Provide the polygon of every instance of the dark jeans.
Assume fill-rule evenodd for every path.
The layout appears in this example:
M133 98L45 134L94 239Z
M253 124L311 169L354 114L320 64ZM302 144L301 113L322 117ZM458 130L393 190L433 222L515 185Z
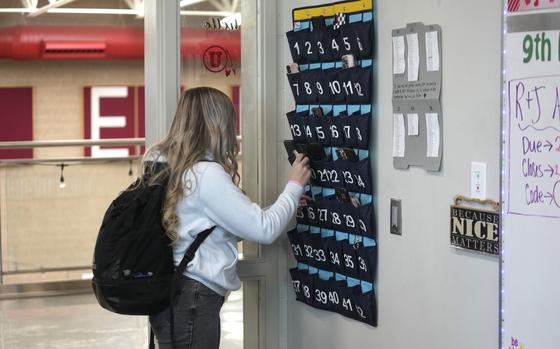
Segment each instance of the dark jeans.
M221 296L201 283L187 277L183 277L181 288L181 294L176 297L173 310L174 314L174 332L175 346L172 346L170 334L170 309L168 308L157 314L149 317L150 323L159 344L159 349L218 349L220 340L220 320L219 313L225 298Z

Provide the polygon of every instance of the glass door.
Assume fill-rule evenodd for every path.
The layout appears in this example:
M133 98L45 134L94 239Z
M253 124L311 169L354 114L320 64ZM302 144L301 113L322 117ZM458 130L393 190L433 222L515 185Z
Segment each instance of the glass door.
M265 167L276 162L274 157L261 157L265 150L262 141L262 122L264 101L263 64L264 53L262 47L264 19L260 10L264 7L264 0L185 0L180 2L180 81L181 89L203 86L214 87L227 94L233 101L237 114L237 133L240 151L238 158L242 188L252 200L262 205L268 204L264 188L268 183L264 171ZM275 317L266 318L265 313L277 313L268 307L276 297L268 292L276 281L274 249L248 241L241 241L238 246L239 256L238 271L242 279L242 289L230 295L222 310L222 349L253 349L269 347L268 343L276 338ZM196 48L189 50L193 42L197 43ZM273 118L275 114L267 114Z
M40 52L40 56L21 57L20 51L0 50L0 95L13 113L1 115L11 120L15 117L28 122L20 127L31 136L18 139L7 138L0 141L72 141L72 146L59 147L31 145L26 154L0 154L0 287L27 284L31 289L38 283L57 285L62 281L79 283L91 291L89 283L91 255L101 217L111 199L137 176L138 157L144 150L144 135L154 131L152 101L161 96L149 95L155 91L172 97L173 91L150 88L154 70L171 66L144 64L150 53L149 35L156 35L166 25L153 26L151 10L155 7L179 18L179 41L163 36L158 38L155 52L164 59L171 54L170 45L179 44L179 71L181 89L212 85L229 95L237 107L241 153L239 158L243 190L255 201L264 206L271 203L276 190L275 128L269 122L275 118L275 37L276 2L267 0L169 0L82 0L73 2L5 0L0 7L0 39L24 39L11 33L29 34L38 49L25 51L29 54ZM91 348L145 346L147 323L144 318L127 317L110 313L100 308L91 293L74 296L24 300L0 300L0 347L15 345L28 348L30 343L53 343L63 338L70 342L77 328L90 328ZM248 349L277 347L277 280L276 248L244 241L239 244L240 262L237 268L243 282L242 289L231 294L222 311L222 349ZM53 318L63 319L55 337L49 329ZM25 336L33 327L41 328L41 337ZM158 72L155 80L170 81L170 76ZM158 109L156 123L167 116ZM122 329L112 337L105 334L112 329ZM12 93L17 93L24 102L16 103ZM127 143L115 144L113 138L126 139ZM68 316L52 316L63 312ZM98 157L98 163L88 160Z
M243 189L244 169L251 161L244 156L243 136L244 132L244 118L251 118L250 114L254 113L257 100L252 87L256 84L256 48L257 32L255 27L247 17L256 16L257 0L243 1L230 0L222 1L180 1L181 11L180 21L181 25L180 44L181 65L180 78L181 90L204 86L216 88L230 97L235 107L237 115L237 134L240 150L238 161L241 185ZM245 241L241 241L238 246L240 259L252 259L260 257L258 245ZM251 169L247 169L247 173L251 173Z

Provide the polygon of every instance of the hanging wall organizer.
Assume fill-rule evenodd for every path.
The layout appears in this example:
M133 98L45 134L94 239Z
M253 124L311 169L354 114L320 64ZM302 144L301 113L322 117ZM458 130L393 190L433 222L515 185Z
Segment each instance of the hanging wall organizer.
M294 29L286 34L293 62L288 68L287 76L297 107L287 115L293 139L285 142L288 153L293 148L306 153L311 159L312 175L311 184L305 189L312 199L307 206L298 208L296 228L287 233L298 265L290 271L297 300L317 308L335 312L373 326L377 326L377 310L374 284L377 260L377 246L372 187L372 176L370 160L370 127L372 118L374 30L374 16L372 0L341 2L317 6L294 9L292 15Z

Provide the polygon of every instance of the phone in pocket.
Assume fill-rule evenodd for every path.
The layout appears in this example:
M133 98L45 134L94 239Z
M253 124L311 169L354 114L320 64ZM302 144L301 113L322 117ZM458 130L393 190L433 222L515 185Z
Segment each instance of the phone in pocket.
M299 71L299 67L297 63L291 63L286 66L287 73L290 74L298 73Z
M325 153L322 145L318 143L311 143L306 145L306 149L304 149L304 153L308 156L311 161L319 161L324 160L326 159L326 155Z
M300 153L304 153L312 161L320 161L326 159L326 155L323 149L323 146L317 143L312 143L308 144L302 143L296 143L292 140L286 140L283 142L287 153L290 164L292 164L295 158L294 150Z
M312 113L313 116L317 118L322 118L324 116L323 109L320 107L316 107L311 109Z
M318 28L322 28L326 27L325 17L321 15L321 16L312 17L311 20L313 27L314 30Z
M349 195L350 201L354 207L358 207L361 206L361 201L358 196L354 195Z
M348 192L345 188L335 188L336 197L339 202L348 203L350 203L351 198Z
M356 66L356 62L355 58L353 54L346 54L348 55L344 55L341 57L342 63L342 68L344 69Z
M358 157L352 148L336 148L336 153L339 159L350 160L348 161L356 162L360 159Z

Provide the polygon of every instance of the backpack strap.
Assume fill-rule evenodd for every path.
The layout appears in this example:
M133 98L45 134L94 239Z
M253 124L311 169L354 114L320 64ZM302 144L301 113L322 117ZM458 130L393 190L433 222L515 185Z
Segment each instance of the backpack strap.
M178 267L176 268L175 273L176 275L181 276L184 272L189 262L191 262L196 252L205 239L209 236L216 227L216 226L208 229L198 234L196 238L186 251L184 256Z
M173 348L175 346L174 335L174 299L177 294L177 290L180 284L180 279L184 272L189 262L191 262L196 252L205 239L209 236L216 227L215 226L198 234L196 238L193 243L191 243L178 267L175 270L172 280L170 291L170 334L172 346Z

